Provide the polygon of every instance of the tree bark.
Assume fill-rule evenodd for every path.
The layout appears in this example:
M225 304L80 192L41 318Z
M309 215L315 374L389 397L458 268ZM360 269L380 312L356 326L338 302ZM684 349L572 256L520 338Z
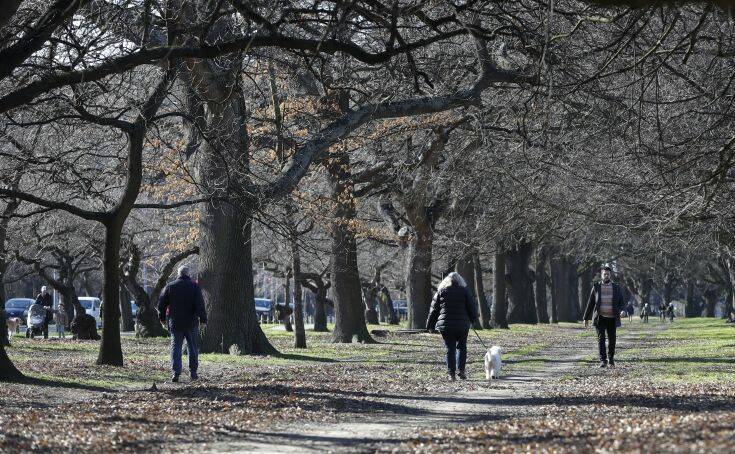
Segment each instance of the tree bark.
M494 285L493 294L492 317L492 326L495 328L508 328L507 313L507 301L505 281L506 269L506 255L500 248L495 254L494 259Z
M686 295L685 316L689 318L690 317L697 317L702 314L697 306L694 295L695 289L694 282L690 280L687 284L686 291Z
M575 322L576 318L572 310L572 305L576 306L576 301L573 297L570 286L571 282L570 275L571 270L569 257L562 255L556 255L550 260L551 276L553 285L552 288L552 319L555 323L559 321L564 322ZM556 319L554 321L554 315L556 315Z
M725 258L725 264L728 280L728 297L725 306L725 316L727 320L731 322L735 321L735 314L733 313L735 305L735 259L729 256Z
M715 311L719 294L718 289L714 288L707 288L703 293L705 301L705 317L714 318L715 316Z
M331 283L325 283L321 276L316 274L302 278L302 285L308 288L314 295L314 332L328 332L327 325L326 304L327 306L327 291L331 285Z
M536 310L538 322L540 323L549 324L548 302L547 289L548 281L548 277L546 269L546 265L548 260L548 255L546 247L542 246L538 247L536 252L535 281L535 288Z
M393 306L393 302L392 298L388 289L385 285L381 285L380 292L380 298L385 307L387 322L392 325L399 325L399 318L397 313Z
M579 289L578 302L579 314L583 315L586 308L587 302L592 290L593 275L595 271L596 267L595 266L591 266L584 270L583 270L579 279Z
M120 298L121 322L121 331L127 332L134 331L135 325L133 316L132 311L132 306L130 302L130 294L124 285L119 286Z
M425 329L432 298L431 281L433 231L427 226L414 221L414 232L409 241L407 252L406 279L406 291L409 329Z
M122 229L125 218L117 217L105 225L105 240L103 262L104 283L103 288L103 320L102 339L97 360L97 365L123 366L123 357L121 343L119 322L120 318L119 287L120 283L119 268L119 255Z
M479 253L475 252L473 256L475 279L475 287L479 305L479 316L481 325L483 329L488 329L492 328L491 321L491 314L489 305L486 297L484 283L481 259Z
M254 304L254 290L251 248L252 206L236 207L228 203L208 202L200 206L200 229L201 235L199 276L208 315L208 323L203 331L201 352L238 351L245 354L276 354L276 350L267 339L258 322ZM192 84L202 100L208 140L203 143L198 152L196 167L197 177L208 194L226 197L231 184L248 186L248 143L245 126L246 110L242 91L237 81L242 57L234 56L219 62L221 66L215 67L208 61L198 61L190 67Z
M327 166L330 180L333 209L333 221L331 230L332 240L332 267L331 280L334 292L335 320L333 339L334 343L352 343L354 338L359 342L374 342L366 327L362 291L357 260L357 247L353 223L356 216L355 201L351 178L349 158L345 152L339 152L331 157Z
M244 213L228 204L218 205L208 203L203 205L200 220L201 234L200 251L199 282L203 292L208 320L202 339L201 351L207 353L221 353L235 350L245 354L273 354L277 353L262 331L258 322L254 304L254 291L250 240L251 236L250 214Z
M533 324L537 323L537 316L535 306L535 300L533 290L533 280L531 275L529 266L533 248L530 242L524 242L516 245L506 253L506 276L508 276L509 289L508 294L508 323L528 323Z
M476 313L479 313L479 308L476 290L475 273L473 255L472 251L463 255L455 264L455 271L463 277L466 283L476 309ZM476 329L483 329L478 316L478 320L474 321L473 328Z
M580 310L579 303L580 299L579 292L579 285L578 264L574 261L570 259L569 268L569 275L570 309L572 321L577 321L581 320L583 310Z
M294 325L295 329L294 338L294 348L307 348L304 321L302 280L300 253L298 242L298 234L290 214L289 215L289 221L291 229L290 241L292 264L292 268L294 279Z

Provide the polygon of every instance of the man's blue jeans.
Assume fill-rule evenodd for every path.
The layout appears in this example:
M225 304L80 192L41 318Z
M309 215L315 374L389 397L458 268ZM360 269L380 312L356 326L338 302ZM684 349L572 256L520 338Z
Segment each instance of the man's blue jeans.
M186 340L188 348L189 369L192 374L196 374L198 367L198 353L197 338L198 324L195 323L189 330L175 330L170 328L170 323L169 321L171 360L173 374L177 376L181 374L182 366L182 348L184 339Z

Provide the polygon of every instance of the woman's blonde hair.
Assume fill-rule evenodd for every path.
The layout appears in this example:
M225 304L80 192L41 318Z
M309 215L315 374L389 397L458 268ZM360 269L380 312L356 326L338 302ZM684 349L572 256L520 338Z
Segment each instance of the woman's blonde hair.
M438 286L438 291L449 287L455 285L463 287L467 287L466 282L460 274L456 272L451 272L442 280Z

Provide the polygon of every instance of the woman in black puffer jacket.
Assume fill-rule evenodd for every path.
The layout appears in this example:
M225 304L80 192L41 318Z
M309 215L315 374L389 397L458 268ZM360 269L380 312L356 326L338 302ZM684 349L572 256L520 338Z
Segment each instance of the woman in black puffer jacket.
M439 284L438 289L433 299L427 323L427 329L431 331L438 330L443 337L446 347L446 362L450 379L455 381L455 373L458 368L460 379L466 379L465 368L467 353L466 347L469 328L477 319L477 313L475 301L460 273L452 272Z

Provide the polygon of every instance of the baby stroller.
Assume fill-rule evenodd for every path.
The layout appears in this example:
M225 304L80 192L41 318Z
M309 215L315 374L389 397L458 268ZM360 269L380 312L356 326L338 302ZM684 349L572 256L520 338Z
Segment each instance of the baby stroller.
M42 335L46 316L46 308L39 304L35 303L29 307L27 322L26 338L33 338L37 335Z

